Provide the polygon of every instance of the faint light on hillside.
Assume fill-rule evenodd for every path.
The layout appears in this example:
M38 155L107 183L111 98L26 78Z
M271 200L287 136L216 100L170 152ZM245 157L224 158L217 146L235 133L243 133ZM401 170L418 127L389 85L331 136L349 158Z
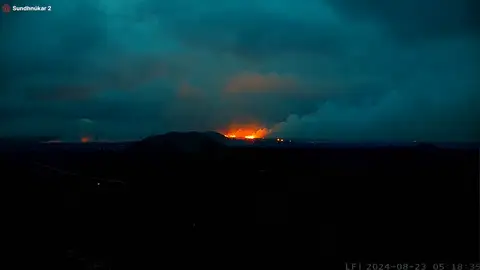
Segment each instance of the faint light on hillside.
M51 140L44 142L45 143L62 143L62 141L60 140Z

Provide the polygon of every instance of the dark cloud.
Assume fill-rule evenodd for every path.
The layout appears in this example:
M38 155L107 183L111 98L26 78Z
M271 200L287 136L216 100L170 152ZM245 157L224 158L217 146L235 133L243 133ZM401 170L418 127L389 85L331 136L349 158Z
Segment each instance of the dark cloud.
M90 119L92 131L106 139L131 139L171 130L219 130L238 125L265 125L279 135L347 140L407 140L411 139L469 141L479 139L479 83L477 78L479 58L478 16L472 17L477 1L412 1L358 1L348 0L264 1L248 0L238 1L194 0L160 1L143 0L62 1L54 0L43 4L52 6L51 13L20 13L0 14L0 63L3 72L0 76L0 135L51 135L78 140L80 119Z
M480 3L475 0L460 0L456 1L446 0L392 0L388 1L378 0L366 0L362 1L350 0L327 0L328 3L351 19L371 21L385 27L388 32L403 42L414 42L432 39L444 39L461 37L465 35L474 35L478 37L480 33L480 23L479 19Z
M241 13L233 11L225 12L220 11L206 14L197 17L181 19L172 29L174 35L189 46L220 52L232 53L238 56L249 58L277 57L283 54L300 53L309 53L326 54L339 53L346 46L341 27L330 22L323 23L319 22L299 21L279 13L264 11L249 10Z

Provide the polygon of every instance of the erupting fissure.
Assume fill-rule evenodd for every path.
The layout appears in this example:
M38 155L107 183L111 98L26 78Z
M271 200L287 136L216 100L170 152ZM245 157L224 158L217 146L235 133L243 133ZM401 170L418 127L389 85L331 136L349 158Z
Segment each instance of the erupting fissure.
M250 139L248 140L255 139L260 139L265 137L269 132L269 130L265 128L239 128L237 129L230 129L226 132L223 132L224 136L228 138L243 139Z

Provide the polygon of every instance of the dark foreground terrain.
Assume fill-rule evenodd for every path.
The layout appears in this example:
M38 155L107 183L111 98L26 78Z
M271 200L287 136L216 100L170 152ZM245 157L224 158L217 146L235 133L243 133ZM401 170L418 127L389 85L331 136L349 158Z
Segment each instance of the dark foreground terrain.
M16 268L47 266L51 269L146 269L174 263L180 267L185 264L229 267L239 265L254 267L261 263L312 263L316 265L332 264L343 268L343 262L466 262L478 261L479 251L479 153L478 149L443 149L430 146L360 148L316 148L228 147L216 141L201 140L185 149L168 140L158 139L134 144L117 151L100 145L83 152L76 148L57 145L25 147L2 152L0 158L2 177L4 238ZM181 142L197 138L180 138Z

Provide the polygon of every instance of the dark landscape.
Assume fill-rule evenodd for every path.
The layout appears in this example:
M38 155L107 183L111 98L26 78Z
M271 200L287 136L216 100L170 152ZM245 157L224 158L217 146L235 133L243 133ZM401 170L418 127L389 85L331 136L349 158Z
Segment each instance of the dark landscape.
M18 265L44 265L66 269L145 269L171 261L181 264L235 265L256 263L274 258L276 263L309 261L315 264L376 261L401 262L470 262L479 260L479 185L479 149L464 147L450 148L424 144L413 144L409 146L381 146L307 147L295 142L257 142L239 143L215 133L171 133L131 143L44 144L23 142L5 145L0 155L4 198L4 222L7 226L6 237Z

